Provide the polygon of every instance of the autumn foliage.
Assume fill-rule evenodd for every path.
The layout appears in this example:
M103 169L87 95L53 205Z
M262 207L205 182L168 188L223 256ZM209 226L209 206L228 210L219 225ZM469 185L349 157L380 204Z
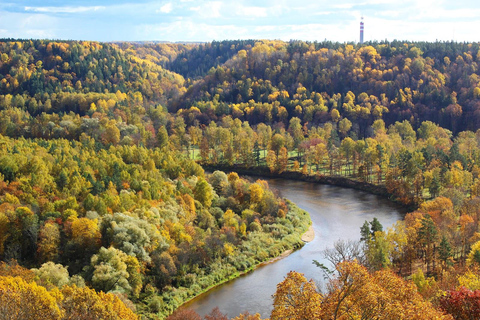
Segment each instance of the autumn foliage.
M440 299L440 305L441 309L448 313L452 315L454 319L463 320L471 320L478 319L480 312L480 290L470 290L464 287L461 287L457 290L448 291L445 296Z
M1 265L0 312L24 319L51 318L135 318L118 297L132 306L134 301L145 318L165 317L184 301L212 285L285 251L303 245L298 236L308 226L308 215L291 207L271 190L265 181L249 182L239 176L216 171L207 175L194 159L211 166L239 166L278 173L301 170L304 177L315 179L330 176L382 188L399 202L416 209L391 229L383 230L373 225L364 229L365 267L350 261L337 264L338 275L331 281L327 292L319 294L312 283L293 271L278 287L272 319L328 319L337 318L430 319L446 317L432 307L437 305L457 319L467 319L477 313L478 266L480 259L480 79L478 73L479 43L385 41L360 45L320 42L252 40L225 41L202 44L124 43L113 44L83 41L1 40L0 51L0 259L36 268L29 272L15 265ZM412 278L424 300L412 284L393 274ZM118 296L79 286L84 283L99 290L115 292ZM258 319L257 315L244 314L238 319Z
M42 319L133 319L139 318L129 309L125 305L119 298L112 294L106 294L102 292L96 293L93 289L72 287L65 287L60 290L58 288L48 291L42 286L37 285L35 282L27 282L19 277L6 277L0 276L0 308L1 314L8 317L8 319L23 319L27 320Z
M415 319L450 319L449 315L445 317L442 312L437 310L418 293L415 285L402 279L389 270L382 270L372 274L364 267L355 262L343 262L336 266L338 275L330 281L327 292L323 295L317 292L312 280L308 281L300 273L290 272L284 281L280 283L274 296L274 309L271 315L271 319Z

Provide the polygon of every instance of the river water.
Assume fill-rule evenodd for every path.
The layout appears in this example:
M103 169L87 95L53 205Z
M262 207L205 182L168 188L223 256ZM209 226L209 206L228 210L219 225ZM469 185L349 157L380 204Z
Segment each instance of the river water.
M322 258L322 250L332 247L333 243L339 239L350 240L360 240L360 228L365 220L371 221L376 216L386 229L401 219L405 211L402 207L380 197L356 190L306 182L277 179L267 179L270 187L278 190L282 196L290 200L310 213L315 233L314 240L290 255L273 263L262 266L250 273L213 289L190 302L185 307L195 310L202 316L209 313L216 306L230 318L248 310L251 314L260 313L263 319L270 316L273 301L272 296L276 289L276 285L283 280L287 273L292 270L304 273L307 279L313 279L320 287L323 282L323 275L318 267L313 264L313 259L328 265Z

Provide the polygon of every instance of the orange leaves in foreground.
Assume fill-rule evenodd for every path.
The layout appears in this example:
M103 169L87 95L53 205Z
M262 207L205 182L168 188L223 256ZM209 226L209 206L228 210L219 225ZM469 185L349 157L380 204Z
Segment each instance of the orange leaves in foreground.
M321 319L321 307L322 295L316 291L316 288L312 280L308 281L302 274L293 271L288 273L286 279L277 285L277 290L274 296L274 308L271 315L272 320L275 319L295 320L308 319Z
M274 308L271 315L271 320L284 319L411 319L451 319L451 317L437 310L417 292L415 285L402 279L389 270L384 269L373 274L369 273L366 268L355 262L343 262L337 265L338 276L330 281L328 293L324 296L317 292L312 280L308 281L303 275L296 272L290 272L284 281L277 286L277 291L274 296Z

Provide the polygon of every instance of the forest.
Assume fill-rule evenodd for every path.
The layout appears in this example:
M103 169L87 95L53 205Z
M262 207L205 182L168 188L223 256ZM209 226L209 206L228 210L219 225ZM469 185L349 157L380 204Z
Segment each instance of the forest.
M291 271L277 288L271 319L415 318L474 319L480 308L480 110L479 43L434 42L371 42L361 45L352 43L252 40L226 41L198 44L179 44L146 42L118 43L5 39L0 41L0 270L1 309L22 319L56 319L84 317L202 319L190 310L175 310L187 300L280 254L302 246L301 235L309 228L309 215L281 197L262 180L247 180L234 173L236 167L281 176L289 172L305 177L328 177L346 179L370 186L381 186L390 198L412 209L394 228L385 230L374 220L362 225L359 243L341 243L325 254L335 264L335 271L321 268L330 282L324 293L300 274ZM205 319L227 319L217 309ZM235 319L260 319L259 315L245 313ZM227 168L230 173L214 170L207 172L202 167ZM29 301L21 311L18 301Z

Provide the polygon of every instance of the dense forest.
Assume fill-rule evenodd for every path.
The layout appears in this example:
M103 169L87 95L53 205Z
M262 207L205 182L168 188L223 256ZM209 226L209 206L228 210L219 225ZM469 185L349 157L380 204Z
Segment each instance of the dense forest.
M312 282L292 271L278 287L271 319L319 319L369 317L414 319L419 318L472 319L480 309L480 205L480 78L477 71L480 58L479 43L372 42L363 45L325 42L227 41L198 44L143 43L111 43L35 40L0 40L0 249L0 285L8 293L0 295L0 309L15 315L19 301L29 301L17 319L99 317L136 318L165 318L188 299L290 249L301 247L300 235L309 227L309 215L280 197L263 180L249 181L235 174L216 171L207 174L202 167L243 168L280 175L287 172L303 177L331 177L384 187L390 198L416 209L387 231L374 220L362 226L360 243L341 243L326 253L337 272L320 265L330 280L327 290L320 293ZM170 319L200 319L190 310L178 310ZM258 315L243 314L236 319L259 319ZM224 319L217 309L207 319Z

